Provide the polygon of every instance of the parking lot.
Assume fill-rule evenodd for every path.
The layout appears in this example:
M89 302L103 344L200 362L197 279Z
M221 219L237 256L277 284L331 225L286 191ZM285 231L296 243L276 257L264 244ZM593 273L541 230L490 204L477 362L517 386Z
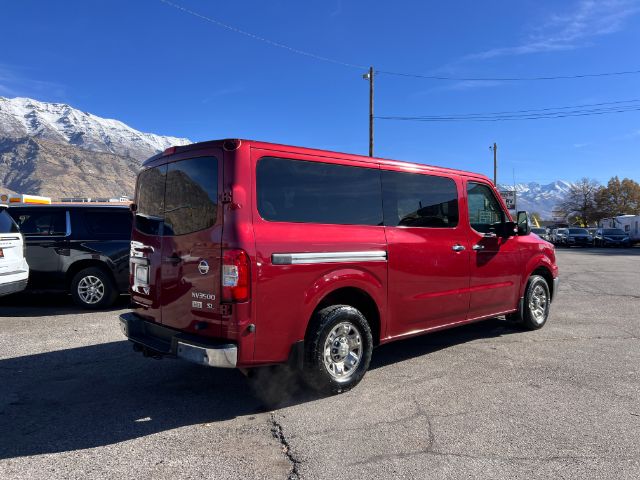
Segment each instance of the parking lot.
M384 346L375 351L372 366L362 383L348 394L322 398L301 391L290 382L273 378L262 384L271 399L276 393L283 403L270 409L239 371L210 369L172 360L154 361L134 352L119 330L117 315L127 307L124 297L114 310L96 313L81 311L65 298L30 295L0 302L0 479L54 478L482 478L640 478L640 249L559 249L561 284L547 327L537 332L520 332L500 318Z

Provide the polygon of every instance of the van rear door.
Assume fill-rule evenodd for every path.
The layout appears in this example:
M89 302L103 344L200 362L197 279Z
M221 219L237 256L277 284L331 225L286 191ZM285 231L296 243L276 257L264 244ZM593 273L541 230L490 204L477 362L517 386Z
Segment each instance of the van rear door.
M222 218L218 195L220 191L222 156L220 151L215 156L209 149L206 156L194 157L169 163L166 172L165 203L162 243L161 274L161 304L163 325L181 330L194 331L207 336L218 336L220 332L220 293Z

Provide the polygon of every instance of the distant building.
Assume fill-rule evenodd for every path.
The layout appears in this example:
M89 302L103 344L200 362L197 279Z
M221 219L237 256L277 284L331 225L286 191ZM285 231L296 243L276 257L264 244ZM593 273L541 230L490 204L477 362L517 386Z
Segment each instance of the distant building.
M567 216L566 214L560 206L554 206L551 213L552 215L552 219L554 222L558 222L565 223L567 220Z
M127 195L123 195L119 197L113 197L109 198L105 197L64 197L59 200L62 203L126 203L131 201Z

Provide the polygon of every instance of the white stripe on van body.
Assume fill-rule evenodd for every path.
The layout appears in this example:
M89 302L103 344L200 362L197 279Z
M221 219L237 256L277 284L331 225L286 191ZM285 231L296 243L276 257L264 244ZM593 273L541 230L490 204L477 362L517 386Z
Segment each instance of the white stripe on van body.
M277 265L307 264L330 263L343 263L360 262L383 261L387 261L387 251L366 251L344 252L321 252L299 253L276 253L272 254L272 264Z

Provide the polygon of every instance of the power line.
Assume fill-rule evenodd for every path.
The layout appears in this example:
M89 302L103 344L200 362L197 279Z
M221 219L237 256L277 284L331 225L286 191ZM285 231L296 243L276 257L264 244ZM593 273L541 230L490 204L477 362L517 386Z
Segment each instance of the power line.
M444 81L476 81L480 82L493 81L513 82L520 81L543 81L577 79L632 75L640 74L640 70L633 70L613 72L590 73L570 75L518 77L514 76L494 77L464 77L421 74L383 70L376 70L375 74ZM161 2L178 10L228 30L247 37L290 52L310 58L351 68L368 69L365 65L350 63L317 54L290 46L241 29L194 11L168 0L158 0Z
M420 116L377 116L376 119L403 121L440 122L472 121L489 122L515 120L532 120L587 116L640 111L640 100L624 100L626 101L607 102L574 106L557 107L540 109L521 110L502 112L459 114Z
M497 116L517 114L530 113L547 112L552 113L557 110L577 109L597 107L602 108L610 108L614 106L621 105L624 107L626 106L622 104L637 104L640 100L640 99L632 99L626 100L576 105L530 109L491 112L471 113L440 115L410 116L401 116L404 118L465 118L482 116Z
M388 71L379 70L377 73L381 74L406 77L434 80L459 81L476 81L480 82L487 81L502 81L506 82L523 81L539 81L588 78L616 76L631 75L640 74L640 70L635 70L615 72L611 72L584 74L569 75L549 76L517 77L464 77L448 76L428 75Z
M286 50L290 52L322 61L336 64L351 68L363 69L367 69L368 67L360 65L349 63L315 54L310 52L295 48L285 44L278 42L269 39L235 27L210 17L201 14L186 8L167 0L158 0L161 2L181 11L231 31L262 42L275 47Z

